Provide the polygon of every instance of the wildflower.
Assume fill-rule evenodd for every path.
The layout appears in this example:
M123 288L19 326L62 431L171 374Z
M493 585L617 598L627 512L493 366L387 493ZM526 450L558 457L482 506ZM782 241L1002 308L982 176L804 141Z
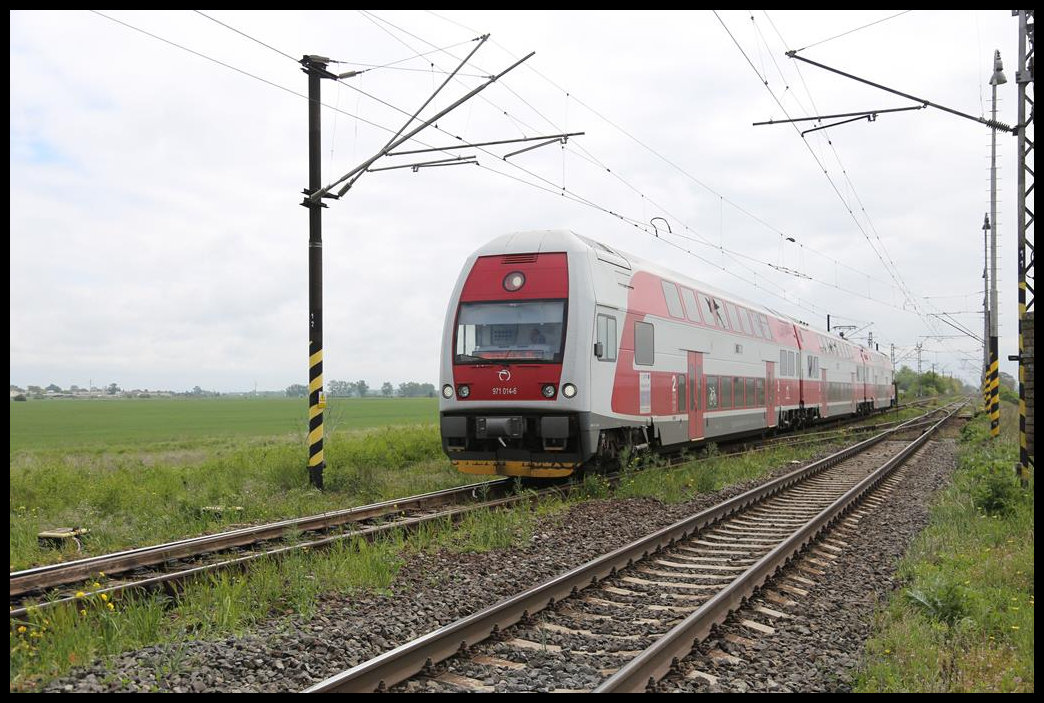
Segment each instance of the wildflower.
M75 595L76 598L79 599L84 598L87 594L83 591L77 591Z
M1010 627L1014 630L1018 630L1020 629L1018 625L1013 625Z
M94 588L100 588L100 583L96 581L92 584Z
M87 611L85 609L81 609L80 611L80 615L82 616L86 616L87 615Z
M28 630L27 629L23 624L23 626L19 626L17 630L20 633L24 633Z
M114 604L110 602L109 602L106 604L109 610L112 611L114 610Z
M102 593L100 596L102 600L103 601L107 602L109 597L108 598L108 594Z
M99 577L103 578L105 577L105 573L103 572L99 572Z

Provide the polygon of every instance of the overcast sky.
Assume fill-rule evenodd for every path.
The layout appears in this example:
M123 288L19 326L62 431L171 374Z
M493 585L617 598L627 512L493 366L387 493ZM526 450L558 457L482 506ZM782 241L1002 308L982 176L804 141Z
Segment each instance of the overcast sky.
M325 380L437 382L440 333L451 291L467 255L501 233L531 229L569 229L825 329L827 316L915 368L919 342L923 370L935 369L978 384L983 347L953 325L983 333L984 214L989 210L990 128L936 108L887 113L804 135L800 131L841 119L755 126L755 122L917 106L916 102L795 59L788 52L970 116L990 116L993 51L1000 49L1009 83L998 88L998 120L1015 124L1018 23L1009 11L444 11L16 11L11 11L11 383L159 389L279 390L308 379L308 211L299 204L308 181L307 79L298 62L304 54L328 56L334 73L368 70L350 79L322 81L322 181L329 185L381 150L486 33L490 37L419 116L427 119L528 54L535 54L401 148L425 148L575 132L585 134L505 159L505 154L539 142L383 158L374 168L474 154L478 165L366 172L346 195L323 210ZM997 134L1001 370L1018 375L1007 355L1017 353L1016 146L1013 135Z

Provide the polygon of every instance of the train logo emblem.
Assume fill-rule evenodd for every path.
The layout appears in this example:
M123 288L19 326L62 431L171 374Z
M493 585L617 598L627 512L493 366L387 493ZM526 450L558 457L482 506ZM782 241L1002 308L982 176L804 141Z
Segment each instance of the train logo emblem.
M498 376L500 382L504 383L510 381L511 377L511 372L507 369L503 369L499 371Z

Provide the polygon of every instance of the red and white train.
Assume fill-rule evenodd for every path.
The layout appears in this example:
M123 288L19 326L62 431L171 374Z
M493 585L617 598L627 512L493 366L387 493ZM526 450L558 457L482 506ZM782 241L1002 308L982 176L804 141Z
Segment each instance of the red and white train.
M869 413L896 403L889 357L799 322L568 231L515 232L493 240L469 257L457 283L447 311L440 366L440 423L443 448L458 470L466 473L545 477L563 477L591 463L615 461L621 452L698 444L735 436L803 426L825 418Z

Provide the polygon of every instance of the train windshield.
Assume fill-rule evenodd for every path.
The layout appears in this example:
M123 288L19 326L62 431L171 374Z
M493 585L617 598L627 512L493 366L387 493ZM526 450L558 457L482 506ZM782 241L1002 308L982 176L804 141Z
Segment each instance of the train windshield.
M478 364L490 361L561 362L564 339L566 301L562 300L544 301L462 303L458 315L455 346L455 364Z

